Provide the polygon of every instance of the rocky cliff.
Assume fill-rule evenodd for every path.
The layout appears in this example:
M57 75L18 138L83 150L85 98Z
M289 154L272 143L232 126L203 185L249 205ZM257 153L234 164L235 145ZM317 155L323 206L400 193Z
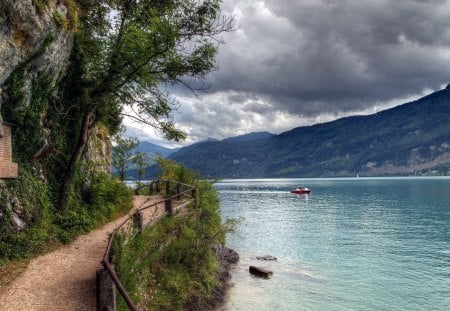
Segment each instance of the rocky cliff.
M44 74L52 78L50 82L54 86L66 68L72 47L73 41L72 33L57 23L55 16L67 16L68 10L62 1L48 1L44 4L38 1L26 0L2 0L0 4L0 86L2 87L13 71L22 65L24 72L24 80L22 91L24 96L22 104L26 105L30 103L32 81L39 75ZM4 94L0 90L0 106L8 104Z
M70 101L70 86L74 83L69 71L78 65L72 58L78 23L78 8L74 0L1 0L0 8L0 124L4 121L13 124L13 160L19 164L19 177L14 180L0 180L0 246L17 238L12 236L14 232L46 226L65 219L66 215L53 215L62 172L67 165L70 151L76 142L74 138L79 130L80 118L76 105ZM99 125L88 140L83 157L81 172L76 184L71 185L71 198L72 214L82 206L83 192L88 192L86 178L92 178L92 171L109 172L111 149L108 127Z

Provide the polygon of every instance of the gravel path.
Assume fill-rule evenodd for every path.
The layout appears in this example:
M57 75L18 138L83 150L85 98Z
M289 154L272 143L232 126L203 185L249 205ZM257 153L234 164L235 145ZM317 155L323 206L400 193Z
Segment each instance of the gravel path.
M55 311L68 310L96 310L96 270L102 267L100 263L106 247L108 235L126 216L78 238L74 242L55 251L39 257L31 261L25 272L12 283L0 296L0 310L4 311L35 310ZM162 196L135 196L133 202L135 209L145 202L149 203L162 200ZM161 209L165 208L161 205Z

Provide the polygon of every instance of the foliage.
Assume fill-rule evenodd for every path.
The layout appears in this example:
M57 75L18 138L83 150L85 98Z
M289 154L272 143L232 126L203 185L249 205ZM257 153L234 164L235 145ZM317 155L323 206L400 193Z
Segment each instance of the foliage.
M59 232L59 238L64 242L69 241L79 233L86 232L97 226L117 217L127 212L131 207L132 195L129 189L119 181L106 174L97 172L94 170L88 171L83 169L78 172L76 181L71 189L71 194L69 202L69 208L63 212L56 215L55 223L63 230ZM86 182L90 183L89 187L86 187Z
M138 152L137 152L132 159L132 162L136 165L137 179L137 185L140 186L141 184L141 180L142 180L146 169L150 162L150 158L146 153Z
M79 78L80 93L84 96L82 103L86 111L95 111L94 121L112 109L128 115L135 120L148 124L161 131L170 139L180 140L186 135L175 128L173 122L168 119L174 107L167 94L161 90L161 85L180 83L190 86L183 77L201 78L215 68L214 58L217 51L216 46L220 41L217 37L221 32L232 30L232 20L219 19L220 0L202 0L143 1L79 0L79 4L83 13L81 30L76 38L74 51L80 71Z
M176 107L169 97L168 93L161 90L166 85L180 83L195 89L188 81L204 78L206 74L215 69L214 58L216 54L219 34L232 29L232 19L219 18L220 0L183 0L159 1L147 0L141 1L79 0L80 13L80 24L75 37L70 69L67 76L64 99L70 102L64 113L70 110L77 115L79 121L76 126L78 136L73 140L75 142L68 151L70 155L61 178L58 202L59 210L67 208L68 199L67 192L93 128L100 122L112 124L111 133L115 130L125 114L134 120L151 126L160 131L169 139L179 140L186 137L185 133L176 128L169 115Z
M175 180L179 181L183 183L192 185L197 186L200 182L199 175L195 172L189 169L173 160L165 159L161 157L157 157L156 161L158 166L161 167L162 171L161 175L159 177L160 179Z
M33 5L35 6L37 11L41 14L45 11L45 7L46 5L43 0L32 0Z
M139 141L135 138L123 138L119 135L116 135L114 141L115 139L115 144L113 147L112 162L112 166L118 170L120 175L120 179L122 182L125 178L125 173L129 165L132 161L133 149L137 147Z
M47 249L50 244L60 242L69 242L78 235L125 213L131 208L131 192L123 184L107 175L95 172L80 172L77 179L78 183L74 188L73 195L81 193L82 198L74 198L71 202L71 209L60 214L54 210L54 199L47 182L41 179L25 167L21 167L18 178L7 181L7 186L16 198L20 198L22 212L21 216L27 225L23 231L17 232L10 223L10 217L0 217L0 262L8 260L33 256ZM0 200L1 210L8 212L6 198L3 191ZM86 178L90 182L89 188L85 186Z
M216 257L211 248L213 244L224 243L225 229L221 224L219 212L219 201L216 191L210 183L194 179L196 174L172 162L159 159L159 162L165 166L163 178L174 178L183 182L190 182L197 185L199 192L199 206L191 206L186 214L180 214L174 217L163 219L155 225L144 230L141 234L135 235L129 240L122 235L117 241L114 247L114 260L116 269L127 291L131 293L133 300L149 310L180 310L184 308L203 310L208 308L207 301L212 295L215 287L219 284L218 265ZM120 300L119 307L123 310L127 310L124 302Z
M27 227L22 231L16 232L10 221L12 215L6 215L0 218L0 261L17 258L26 257L41 251L45 248L50 241L55 240L57 228L52 224L52 205L51 196L45 184L34 174L25 169L21 169L18 178L7 182L7 188L13 189L13 193L22 200L20 200L22 215L22 219L27 222ZM0 204L3 212L12 213L8 208L8 203L11 199L6 197L2 190L2 196Z
M73 32L77 32L79 27L79 9L77 4L75 0L64 0L64 3L67 9L67 13L68 25L67 29L72 31Z
M63 16L60 12L56 11L52 13L54 20L58 26L59 26L66 29L68 28L68 22L65 16Z
M5 211L0 223L0 259L5 260L36 255L53 242L67 242L78 234L120 214L130 207L131 201L129 192L123 185L107 176L85 167L81 160L92 130L102 124L111 135L119 131L122 113L135 109L142 120L165 133L168 138L179 139L185 137L169 119L171 111L177 107L163 90L165 86L177 83L189 84L187 79L201 78L215 68L214 59L218 42L217 35L229 29L229 21L219 20L219 1L213 0L197 1L167 1L61 0L67 9L66 16L58 12L51 13L56 22L67 30L74 32L74 45L68 67L56 74L49 74L43 71L37 73L34 61L40 57L54 41L54 34L49 34L38 51L17 67L2 87L4 96L9 101L1 106L3 119L15 124L12 137L14 161L19 164L19 179L5 182L7 190L23 207L22 216L26 222L26 228L20 232L15 232L11 222L12 215ZM42 13L51 8L47 0L33 0L36 9ZM0 199L3 209L9 199L5 197Z

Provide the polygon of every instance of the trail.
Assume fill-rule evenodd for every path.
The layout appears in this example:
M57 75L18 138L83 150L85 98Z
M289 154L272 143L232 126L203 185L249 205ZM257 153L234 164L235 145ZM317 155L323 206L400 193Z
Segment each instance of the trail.
M52 252L39 257L32 260L24 273L13 282L0 296L0 310L4 311L35 310L55 311L68 310L96 310L96 270L102 267L100 263L107 245L108 236L118 224L128 216L125 216L117 220L109 223L100 228L79 237L75 241ZM162 200L162 196L134 196L133 201L134 210L147 200L149 204ZM157 213L163 212L163 204L159 209Z

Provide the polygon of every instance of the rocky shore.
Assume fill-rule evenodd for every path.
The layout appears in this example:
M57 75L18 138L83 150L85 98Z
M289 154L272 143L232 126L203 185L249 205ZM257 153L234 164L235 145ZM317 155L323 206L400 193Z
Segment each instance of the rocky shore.
M213 250L215 253L218 260L219 266L219 276L220 284L214 290L213 295L210 300L206 302L206 305L197 304L193 303L189 309L192 310L212 310L216 309L222 305L224 301L225 296L229 287L229 280L231 279L231 275L230 270L233 264L238 263L239 259L239 254L235 251L223 245L214 245Z

